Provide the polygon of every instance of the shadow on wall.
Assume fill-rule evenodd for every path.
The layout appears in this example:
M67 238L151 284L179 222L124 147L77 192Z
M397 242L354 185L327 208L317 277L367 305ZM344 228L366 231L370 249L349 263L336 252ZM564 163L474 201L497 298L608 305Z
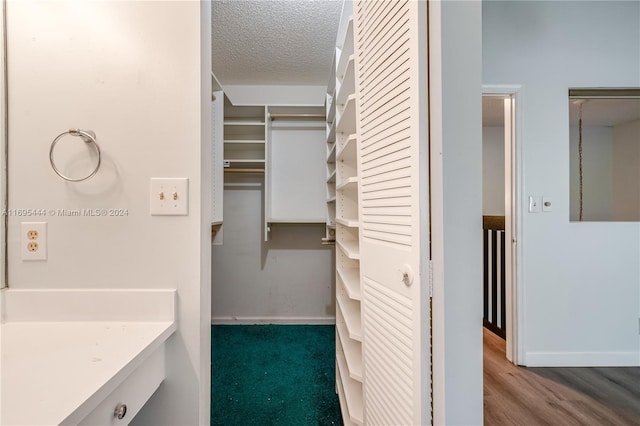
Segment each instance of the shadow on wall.
M273 224L269 241L264 242L264 184L262 175L234 176L225 182L223 240L222 244L212 246L212 314L217 321L268 320L309 319L327 321L335 316L335 246L322 244L322 239L325 235L325 224Z

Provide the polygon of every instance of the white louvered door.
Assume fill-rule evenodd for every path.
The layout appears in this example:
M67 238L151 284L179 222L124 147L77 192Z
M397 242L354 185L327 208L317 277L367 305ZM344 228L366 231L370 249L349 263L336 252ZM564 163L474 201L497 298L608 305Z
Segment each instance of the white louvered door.
M360 259L362 294L364 425L404 425L429 424L431 417L428 264L428 146L426 6L422 1L371 1L357 1L354 7L354 28L356 63L357 131L360 144L359 168L360 174L359 198L360 218Z

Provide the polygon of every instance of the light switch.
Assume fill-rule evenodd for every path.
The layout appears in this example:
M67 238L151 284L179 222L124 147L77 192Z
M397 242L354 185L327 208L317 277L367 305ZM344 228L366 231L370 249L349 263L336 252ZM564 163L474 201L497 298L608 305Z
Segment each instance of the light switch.
M150 183L150 215L188 215L188 178L151 178Z
M532 213L537 213L541 212L541 201L542 197L540 196L530 196L529 199L529 212Z
M551 212L552 210L552 198L543 196L542 199L542 211L545 212Z

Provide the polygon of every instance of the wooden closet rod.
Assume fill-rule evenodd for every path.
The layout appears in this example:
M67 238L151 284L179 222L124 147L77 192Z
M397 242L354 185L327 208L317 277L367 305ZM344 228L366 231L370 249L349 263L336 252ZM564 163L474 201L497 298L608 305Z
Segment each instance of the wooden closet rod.
M226 173L264 173L264 169L262 168L225 168L224 171Z
M271 119L296 118L320 119L325 119L325 114L321 113L297 113L299 114L291 113L272 113L270 115Z

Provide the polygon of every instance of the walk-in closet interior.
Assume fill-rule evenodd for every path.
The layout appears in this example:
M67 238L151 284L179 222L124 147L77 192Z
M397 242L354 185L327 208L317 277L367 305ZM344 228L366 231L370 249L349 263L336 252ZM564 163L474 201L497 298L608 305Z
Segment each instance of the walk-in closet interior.
M369 371L370 415L378 421L415 421L416 406L401 400L414 392L409 377L422 374L412 361L413 323L420 315L411 302L420 286L411 287L415 275L410 265L401 265L387 287L368 278L369 312L361 309L364 296L361 242L365 236L371 243L368 254L369 270L381 273L373 266L395 250L403 252L422 235L409 223L417 205L409 200L413 176L409 166L413 156L407 153L412 129L406 124L419 109L403 96L415 82L410 63L418 58L398 48L410 43L417 25L418 3L372 3L361 6L361 32L368 32L376 47L361 45L360 57L364 65L360 85L376 94L358 99L356 77L357 51L354 3L350 1L328 2L252 2L240 5L233 2L213 2L213 79L212 118L213 122L212 319L213 325L316 324L335 325L335 387L344 424L365 425L364 381L365 369L363 346L364 324L369 321L370 350ZM387 403L374 404L375 398L382 398L388 385L399 390ZM389 38L374 28L382 21L395 30ZM363 106L363 122L359 124L357 102L376 103L377 107ZM369 150L361 153L361 129L368 135ZM369 170L367 190L363 190L362 164ZM301 74L299 69L308 59L318 63ZM387 63L380 72L372 72L379 61ZM368 225L363 229L363 200ZM252 61L262 60L262 67L251 66ZM295 28L281 28L286 20ZM258 28L274 33L255 34ZM215 357L216 339L214 330L213 348Z

